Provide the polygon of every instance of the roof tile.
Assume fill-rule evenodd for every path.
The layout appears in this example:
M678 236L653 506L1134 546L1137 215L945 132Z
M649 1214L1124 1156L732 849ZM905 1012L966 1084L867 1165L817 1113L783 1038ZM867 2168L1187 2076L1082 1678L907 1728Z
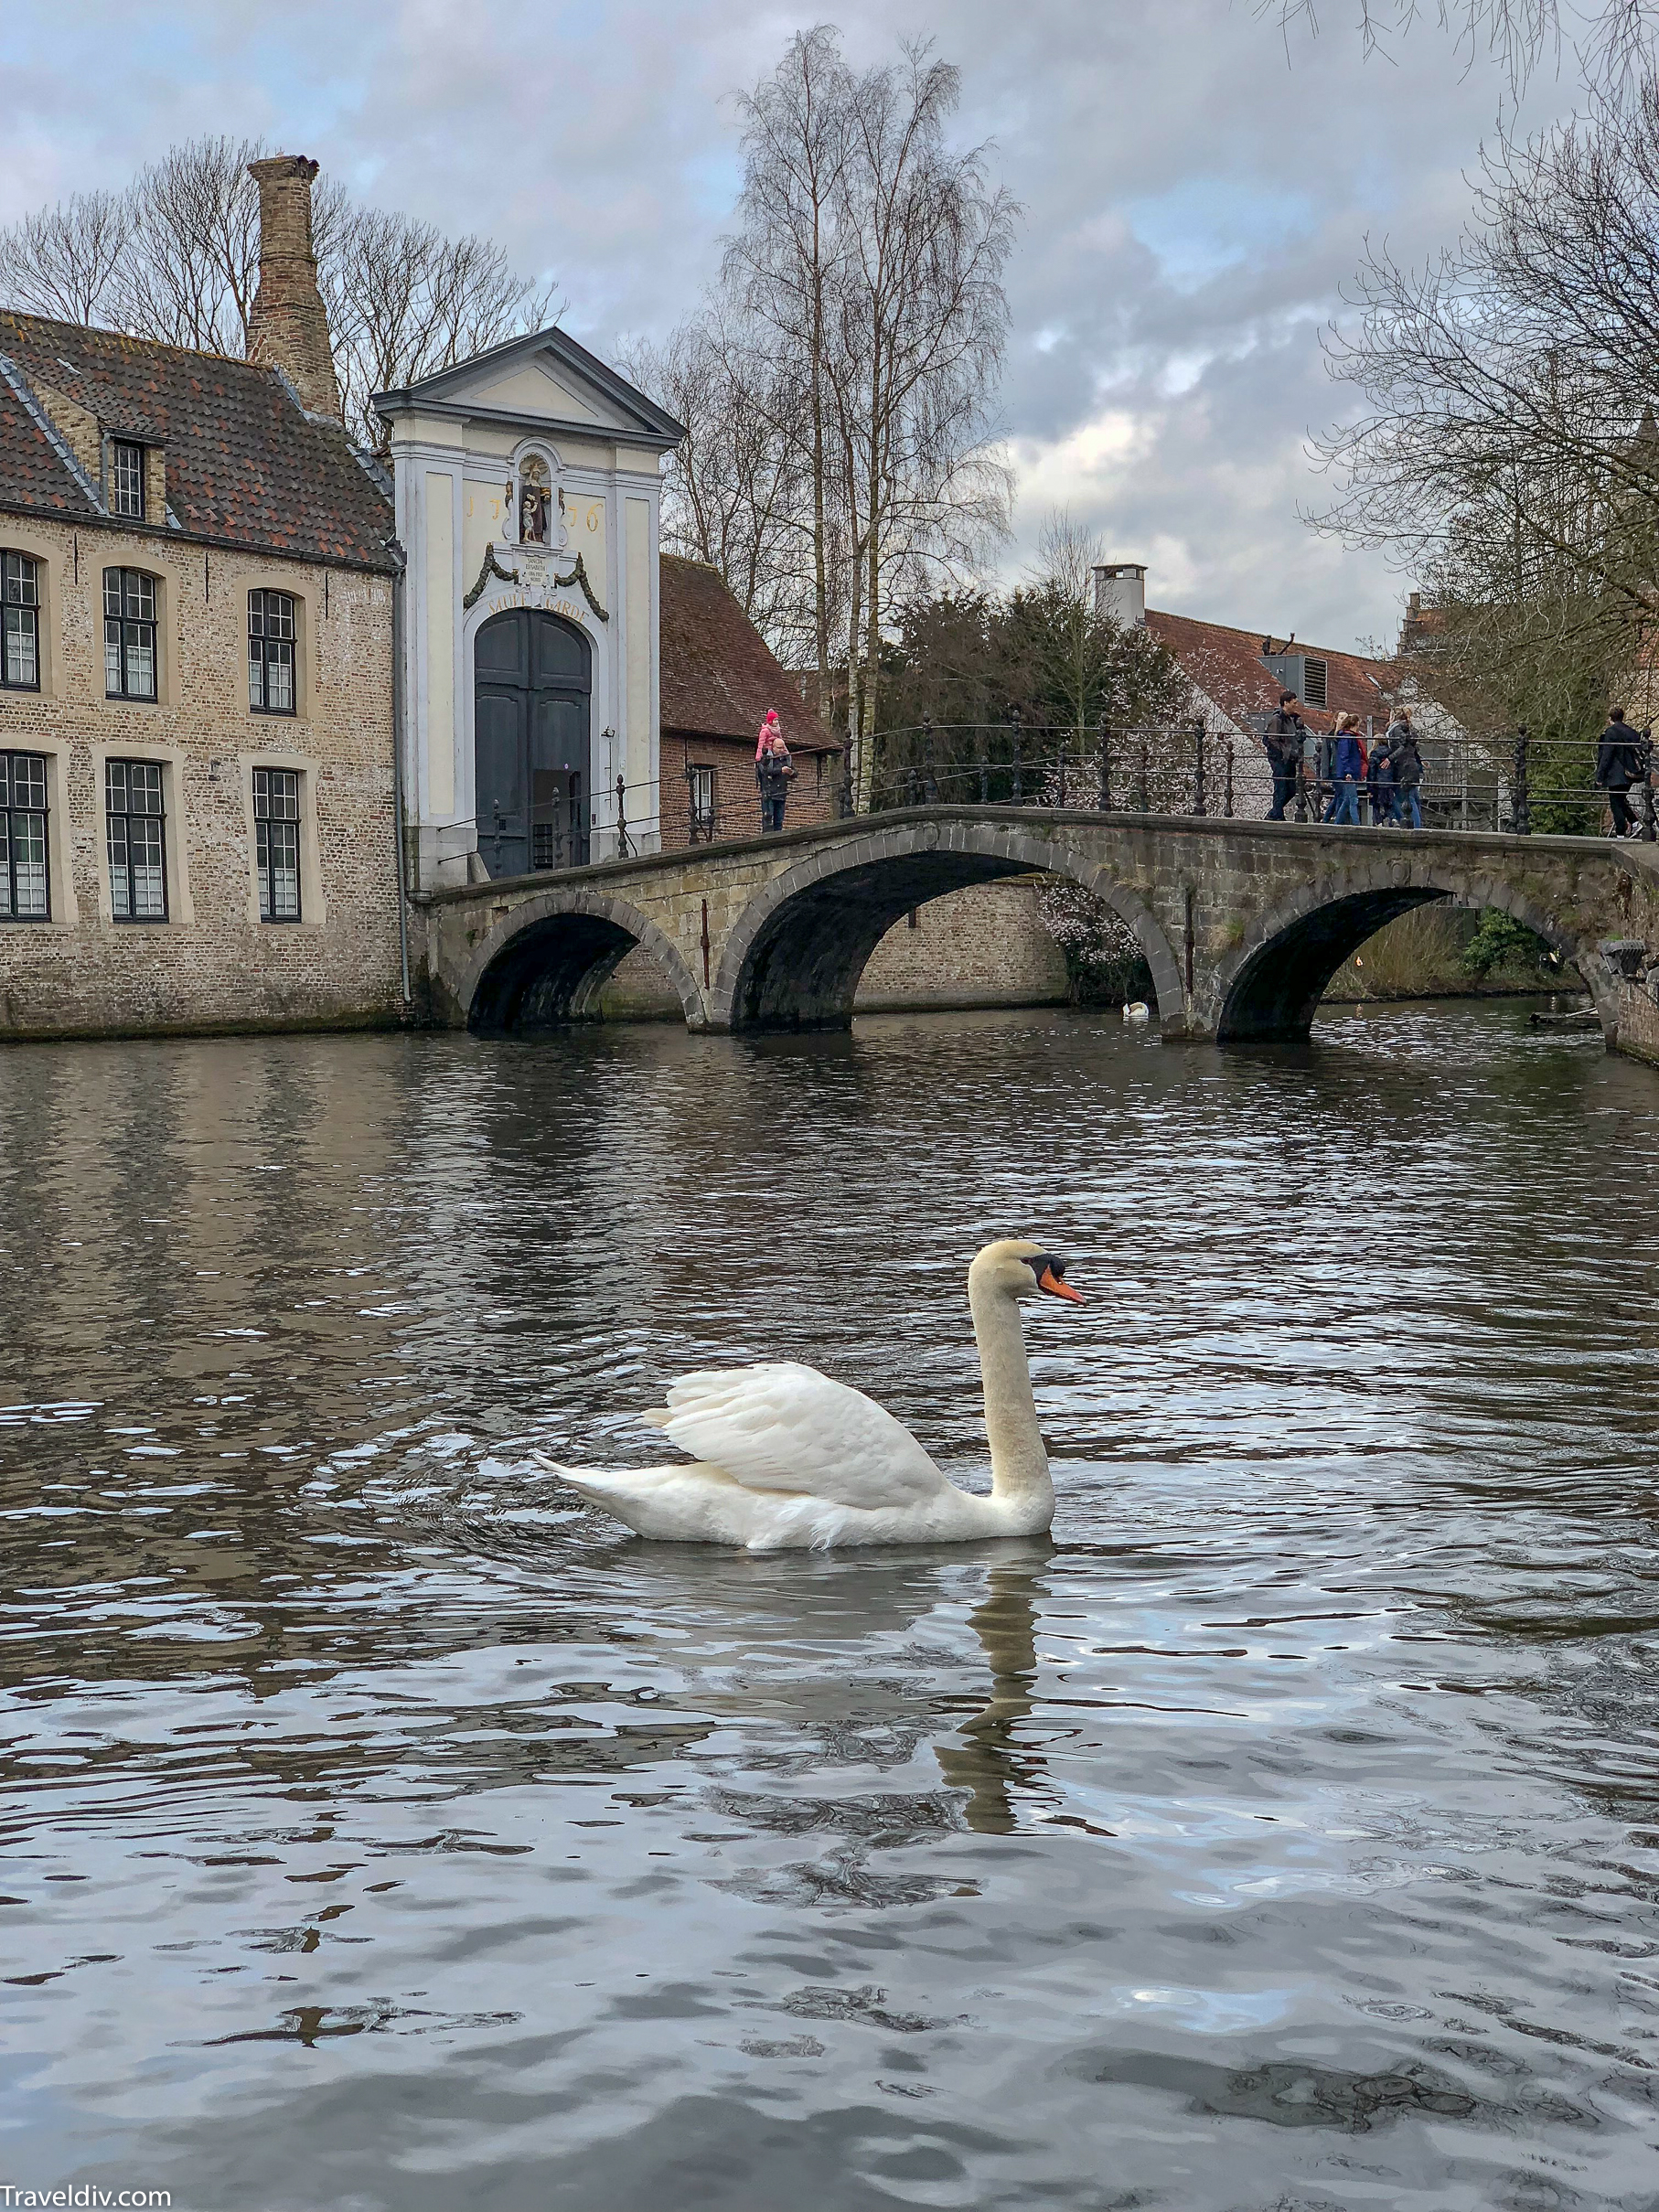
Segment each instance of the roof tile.
M755 740L768 708L776 708L791 751L840 752L840 744L804 703L799 693L718 572L708 564L664 553L660 562L661 714L663 732Z
M1148 609L1146 628L1173 653L1190 679L1240 727L1249 727L1249 718L1275 711L1282 686L1262 661L1263 632L1240 630ZM1310 727L1330 729L1341 712L1354 712L1362 718L1386 710L1397 673L1389 662L1297 643L1292 647L1274 640L1275 649L1310 655L1327 662L1327 711L1302 710Z

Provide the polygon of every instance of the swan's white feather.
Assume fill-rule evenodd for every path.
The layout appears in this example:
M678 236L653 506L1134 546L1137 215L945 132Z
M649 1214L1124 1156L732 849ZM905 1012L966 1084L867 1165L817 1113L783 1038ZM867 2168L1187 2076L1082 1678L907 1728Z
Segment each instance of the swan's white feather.
M862 1393L799 1362L783 1362L693 1373L670 1386L667 1415L648 1416L674 1443L751 1491L795 1494L830 1504L870 1510L918 1504L947 1486L945 1478L917 1440L898 1420Z

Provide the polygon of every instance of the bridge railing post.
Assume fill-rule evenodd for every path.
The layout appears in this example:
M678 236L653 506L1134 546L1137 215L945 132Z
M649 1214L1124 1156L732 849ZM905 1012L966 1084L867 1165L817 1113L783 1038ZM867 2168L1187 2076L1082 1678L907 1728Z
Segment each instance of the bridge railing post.
M1515 835L1530 835L1530 801L1527 785L1529 742L1527 727L1522 724L1517 731L1514 751L1512 797L1512 826Z
M1011 796L1013 805L1019 806L1023 804L1023 779L1022 731L1021 711L1017 705L1011 705L1009 711L1011 752Z
M937 735L931 714L924 714L923 724L925 788L927 804L937 803L939 796L937 753Z
M1150 760L1149 739L1144 731L1140 735L1139 748L1139 778L1137 796L1137 811L1144 814L1150 811Z
M1639 840L1653 843L1659 839L1659 827L1656 823L1654 779L1655 765L1650 728L1643 727L1641 735L1643 774L1641 788L1641 822L1638 833Z
M620 772L615 778L617 859L631 857L626 812L626 777Z
M1103 812L1111 810L1112 799L1110 778L1110 730L1106 719L1102 717L1099 723L1098 753L1098 807Z
M1233 737L1229 734L1226 741L1226 760L1224 809L1226 818L1231 819L1234 815L1234 795L1235 745Z
M1205 725L1201 718L1193 724L1195 749L1194 763L1194 802L1193 810L1195 816L1204 817L1206 811L1205 772Z

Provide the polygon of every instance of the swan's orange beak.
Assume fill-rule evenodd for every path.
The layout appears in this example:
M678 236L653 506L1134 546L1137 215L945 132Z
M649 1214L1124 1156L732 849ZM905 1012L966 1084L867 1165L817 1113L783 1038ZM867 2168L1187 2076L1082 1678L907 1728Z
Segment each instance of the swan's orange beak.
M1082 1293L1067 1283L1056 1277L1051 1268L1044 1268L1039 1279L1039 1288L1047 1294L1074 1302L1085 1302Z

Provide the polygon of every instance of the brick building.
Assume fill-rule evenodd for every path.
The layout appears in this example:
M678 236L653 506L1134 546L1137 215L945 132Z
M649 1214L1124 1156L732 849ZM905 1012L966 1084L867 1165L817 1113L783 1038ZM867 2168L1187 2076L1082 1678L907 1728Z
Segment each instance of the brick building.
M386 492L335 414L309 411L283 371L24 315L0 314L0 550L5 632L0 679L0 1032L27 1034L371 1021L394 1017L401 1001L391 721L393 558Z
M661 558L661 720L662 842L666 846L759 835L760 822L755 757L758 730L768 709L776 709L796 766L785 818L791 828L833 818L840 802L842 748L806 707L795 680L787 675L716 571L701 562L666 555Z

